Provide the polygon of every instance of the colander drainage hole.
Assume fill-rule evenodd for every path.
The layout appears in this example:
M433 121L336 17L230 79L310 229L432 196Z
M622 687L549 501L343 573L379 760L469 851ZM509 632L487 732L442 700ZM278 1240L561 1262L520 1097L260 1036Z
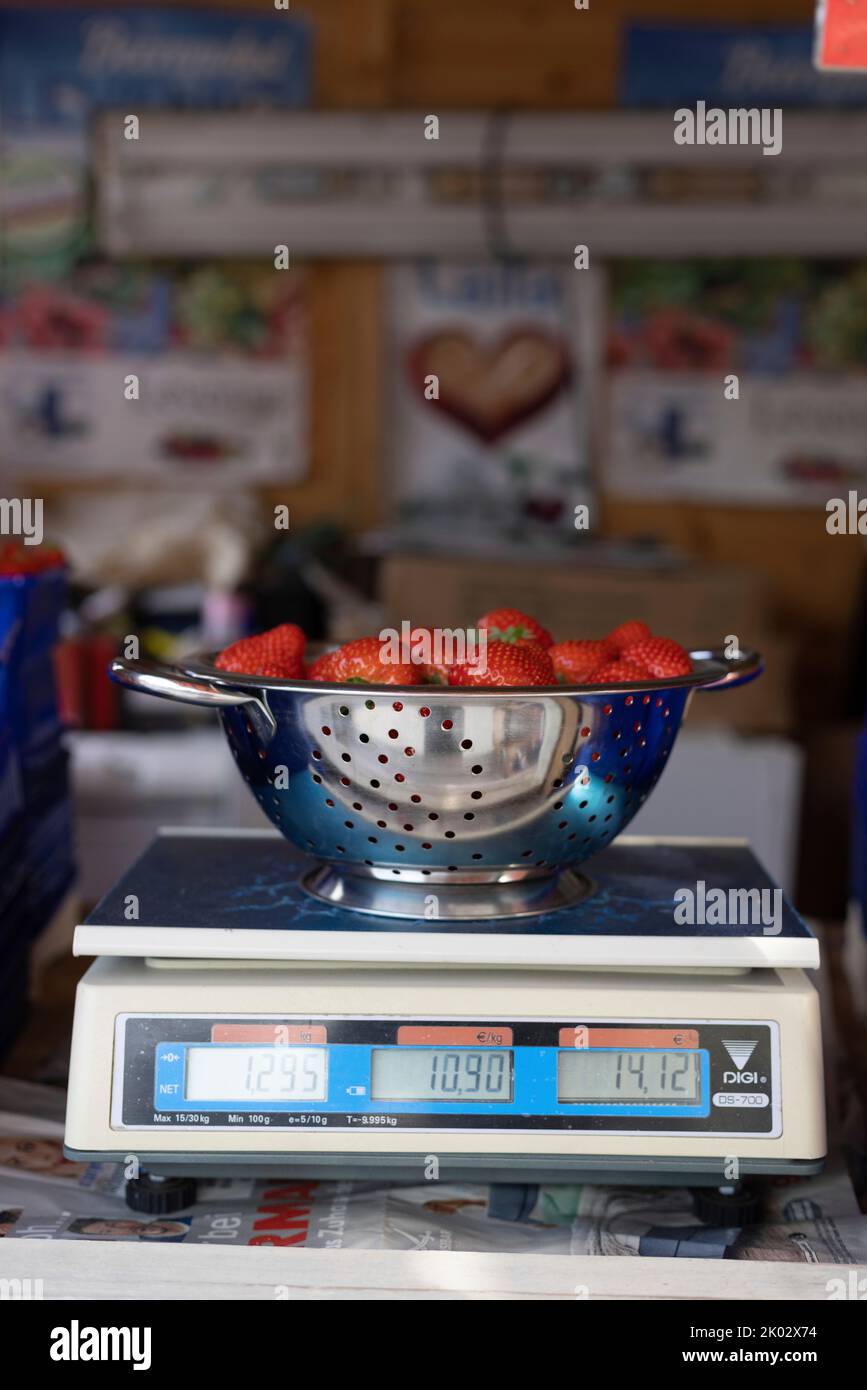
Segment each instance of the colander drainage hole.
M374 844L378 843L378 837L368 836L368 843Z
M330 736L331 732L330 727L324 725L320 728L323 735Z
M466 750L470 749L473 745L472 739L466 738L461 740L460 747Z
M532 849L528 849L522 852L521 857L530 858L533 852Z
M354 810L359 811L363 811L363 804L356 802L352 804Z
M562 801L558 801L554 803L553 808L554 810L558 810L562 809L563 803Z
M388 731L388 737L395 740L399 737L399 731L396 729L392 729Z
M392 811L398 811L399 807L398 803L390 802L388 804L388 809Z
M351 757L352 756L345 752L341 754L342 761L346 762L351 762Z
M339 707L339 714L344 717L348 716L350 712L348 707L344 705Z
M443 720L441 725L442 729L447 731L452 729L453 725L453 721L450 719Z
M318 774L312 774L312 779L314 783L321 784L323 778Z
M481 860L483 857L482 853L473 853L472 858L475 860Z
M456 833L448 829L445 833L445 838L451 839L456 838Z
M415 804L419 804L422 799L420 795L416 794L412 794L410 798L411 802Z
M475 765L471 767L471 771L474 775L478 775L482 773L483 769L482 765Z
M376 706L374 701L370 699L365 701L365 708L369 710L374 710Z
M361 733L359 736L359 740L362 744L366 744L370 742L369 736L365 733Z
M470 793L471 798L475 800L481 799L483 797L483 793L479 790L475 790Z
M467 821L471 821L475 819L475 814L471 812L466 812L468 813L464 813L463 818Z
M375 789L381 788L381 782L377 779L370 779L370 786Z
M347 819L344 823L345 827L351 830L354 829L354 822Z
M435 821L439 819L438 813L434 812L430 812L428 815L428 819Z
M563 820L558 823L558 828L562 829L568 827L568 821Z
M334 801L330 798L326 798L325 804L329 807L334 807Z
M351 786L351 782L349 778L344 776L340 778L340 784L347 787Z
M397 782L402 783L406 780L405 775L401 773L396 773L394 780Z

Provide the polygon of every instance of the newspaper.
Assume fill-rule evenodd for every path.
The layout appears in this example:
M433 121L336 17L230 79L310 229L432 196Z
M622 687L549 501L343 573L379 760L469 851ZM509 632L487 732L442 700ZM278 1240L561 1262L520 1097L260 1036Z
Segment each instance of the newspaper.
M69 1162L63 1155L56 1089L17 1085L14 1096L0 1080L0 1235L7 1238L95 1240L334 1249L445 1250L453 1251L744 1259L853 1265L867 1262L867 1225L844 1165L836 1161L818 1178L765 1182L762 1223L744 1228L714 1228L697 1221L689 1191L679 1188L627 1188L585 1185L323 1182L296 1178L201 1180L195 1205L171 1217L154 1218L134 1213L124 1204L124 1171L119 1164ZM38 1091L49 1092L40 1115Z

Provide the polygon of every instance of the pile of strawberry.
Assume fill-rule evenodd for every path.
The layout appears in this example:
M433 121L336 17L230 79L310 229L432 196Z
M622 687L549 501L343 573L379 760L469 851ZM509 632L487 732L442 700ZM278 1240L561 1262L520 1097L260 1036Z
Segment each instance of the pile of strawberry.
M487 687L621 684L689 675L693 668L688 654L674 639L653 635L645 623L633 620L622 623L602 639L568 640L558 643L536 620L516 609L502 608L483 615L475 626L487 631L487 652L483 671L472 662L431 665L415 660L403 664L383 659L383 645L377 636L353 640L305 665L305 637L300 627L286 623L262 634L235 642L219 655L215 663L221 670L262 677L310 680L346 684L384 684L406 686L432 684ZM411 648L422 635L432 635L430 629L416 628L411 633Z
M55 547L44 545L29 546L15 539L0 540L0 577L6 578L38 574L65 567L66 562L63 553Z

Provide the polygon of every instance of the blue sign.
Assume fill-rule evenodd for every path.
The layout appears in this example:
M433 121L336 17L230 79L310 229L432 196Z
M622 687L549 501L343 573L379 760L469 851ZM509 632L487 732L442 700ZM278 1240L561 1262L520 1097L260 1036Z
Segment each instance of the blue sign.
M704 100L711 106L779 106L788 110L828 107L867 107L867 75L822 73L813 66L813 30L806 26L778 26L770 27L701 25L637 24L627 27L620 84L620 103L629 107L672 109Z
M115 107L134 112L137 107L236 108L246 106L303 106L310 101L311 36L308 24L294 16L258 17L230 13L123 9L0 10L0 103L7 132L82 130L94 109Z

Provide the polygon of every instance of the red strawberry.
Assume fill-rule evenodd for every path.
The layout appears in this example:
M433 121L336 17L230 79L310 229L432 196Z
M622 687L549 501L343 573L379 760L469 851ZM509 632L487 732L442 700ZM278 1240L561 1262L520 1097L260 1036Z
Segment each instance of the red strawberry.
M580 684L586 681L589 675L601 665L616 658L616 651L607 639L599 640L569 640L556 644L547 650L553 664L556 677L562 684Z
M692 674L692 665L688 653L673 639L662 637L653 637L647 640L632 644L625 648L622 654L622 659L644 667L656 678L677 677Z
M646 624L637 620L628 620L616 627L607 636L607 640L613 647L618 654L623 652L628 645L652 638L652 632Z
M339 651L330 651L321 655L308 667L307 678L311 680L332 682L337 680L336 663Z
M304 677L303 661L305 642L305 636L302 629L291 623L286 623L260 634L240 639L223 650L216 659L215 664L218 669L247 675L274 678L295 679Z
M418 683L419 668L410 664L396 662L388 659L387 645L378 637L371 636L353 640L343 645L334 655L333 674L330 678L341 683L366 684L413 685Z
M65 567L66 563L64 555L58 548L43 544L31 546L12 538L0 542L0 576L5 577L31 575Z
M490 640L514 643L522 643L531 642L540 644L544 649L553 645L553 637L535 619L514 608L499 608L488 613L478 620L476 626L488 630Z
M598 668L586 678L585 683L593 685L608 685L632 683L651 679L651 675L647 669L623 658L620 658Z
M555 684L554 668L547 653L539 643L533 642L522 643L494 641L488 643L484 670L475 662L462 663L451 667L449 671L449 685L493 687L512 686L549 686Z

